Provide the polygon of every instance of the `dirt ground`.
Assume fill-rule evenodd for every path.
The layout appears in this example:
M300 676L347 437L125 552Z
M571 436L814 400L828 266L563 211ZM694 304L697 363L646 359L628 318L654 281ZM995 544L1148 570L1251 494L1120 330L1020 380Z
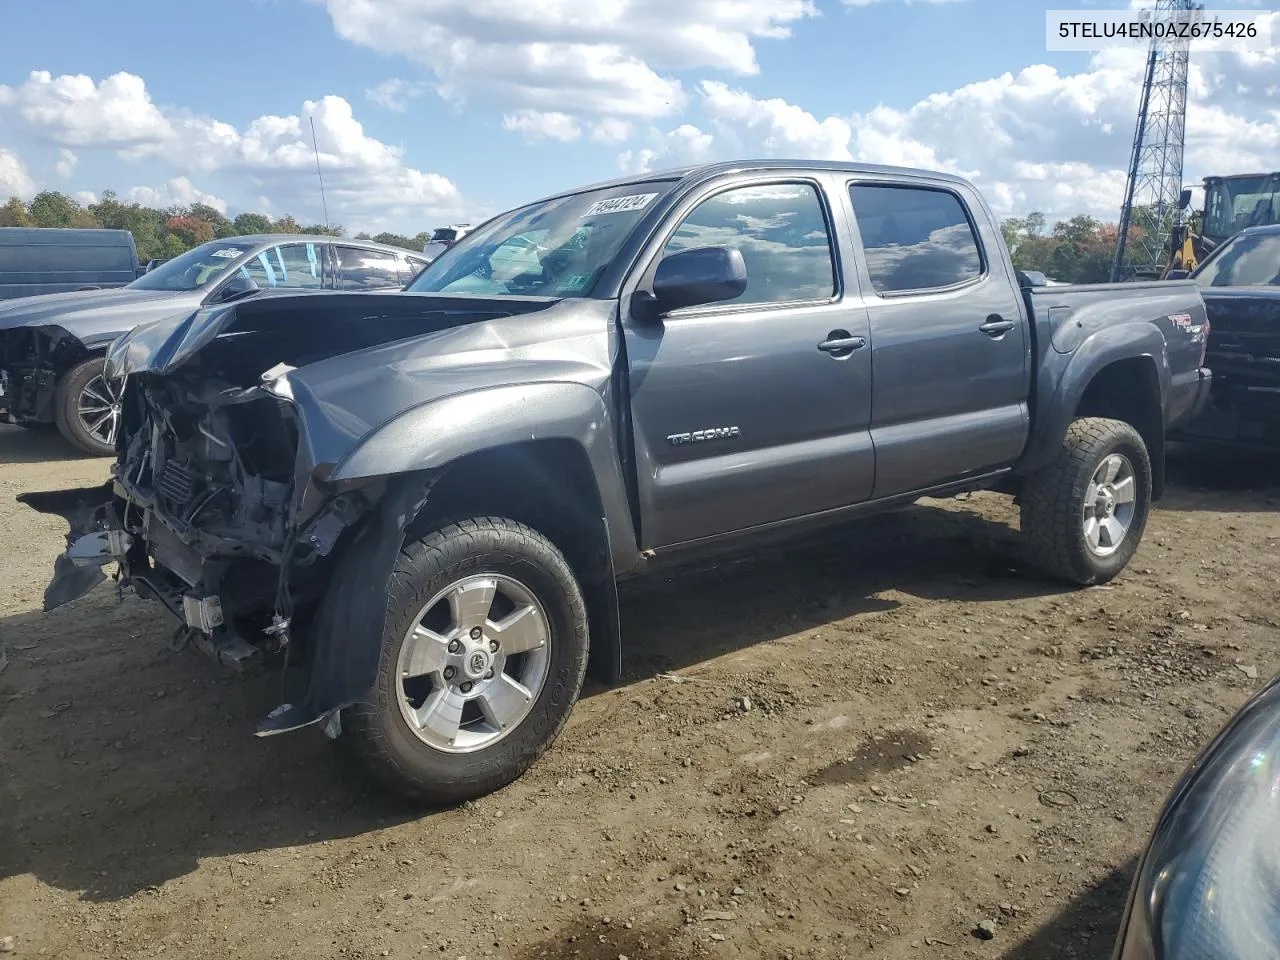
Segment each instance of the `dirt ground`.
M17 957L456 958L971 958L1107 957L1136 857L1168 788L1202 743L1278 666L1280 495L1271 466L1181 455L1170 465L1174 483L1128 572L1110 587L1068 591L1019 568L1014 508L990 494L930 503L737 562L699 569L625 590L626 681L588 690L556 746L518 783L462 808L426 813L381 798L352 777L316 731L257 741L250 730L275 703L280 677L234 678L193 651L170 652L171 625L154 606L103 585L81 601L42 615L41 592L66 528L13 502L24 491L83 485L106 477L105 461L74 459L55 437L0 427L0 638L9 658L0 681L0 937L13 937ZM981 921L994 921L994 939L974 936Z

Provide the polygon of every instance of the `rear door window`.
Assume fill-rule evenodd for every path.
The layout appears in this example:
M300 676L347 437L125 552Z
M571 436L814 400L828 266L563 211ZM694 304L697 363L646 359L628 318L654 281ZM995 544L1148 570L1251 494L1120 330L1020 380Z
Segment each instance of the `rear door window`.
M401 279L399 258L395 254L379 251L338 245L334 248L338 259L338 273L341 289L349 291L367 291L400 289L406 281Z
M403 258L400 262L400 275L405 286L410 282L424 269L429 265L430 261L423 257L410 255Z
M964 207L956 194L940 189L893 185L851 184L850 193L872 285L878 294L924 291L954 286L981 277L984 268L980 246Z
M240 272L250 278L262 289L320 289L324 284L324 249L322 244L310 243L294 243L271 247L258 253L240 267Z

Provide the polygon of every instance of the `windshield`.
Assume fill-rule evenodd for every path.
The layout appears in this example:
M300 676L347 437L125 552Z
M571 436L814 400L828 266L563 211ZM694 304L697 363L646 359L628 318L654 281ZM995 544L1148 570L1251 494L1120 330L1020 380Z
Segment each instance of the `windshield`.
M133 289L168 291L193 291L205 287L219 279L240 257L257 246L257 242L239 241L232 239L206 243L162 264L143 276L126 285Z
M1271 174L1209 183L1206 188L1205 216L1202 233L1211 239L1224 240L1239 231L1248 227L1270 225L1280 222L1280 174Z
M1219 248L1193 275L1199 284L1208 287L1280 285L1280 233L1240 234Z
M489 295L523 295L553 297L587 297L638 221L671 186L673 181L661 181L585 192L530 205L503 215L471 233L437 258L407 289L412 292L473 293Z

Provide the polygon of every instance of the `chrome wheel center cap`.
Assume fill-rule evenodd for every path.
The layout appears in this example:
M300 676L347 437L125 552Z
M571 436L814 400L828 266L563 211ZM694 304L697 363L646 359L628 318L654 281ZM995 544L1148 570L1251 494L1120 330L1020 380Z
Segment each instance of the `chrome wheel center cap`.
M466 654L463 664L463 670L470 679L477 680L483 678L492 667L492 657L487 649L476 648Z

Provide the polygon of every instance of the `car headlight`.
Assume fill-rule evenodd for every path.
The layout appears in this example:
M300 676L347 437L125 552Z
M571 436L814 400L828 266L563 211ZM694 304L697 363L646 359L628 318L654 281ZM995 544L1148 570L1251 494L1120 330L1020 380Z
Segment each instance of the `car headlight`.
M1167 801L1139 865L1115 955L1118 960L1246 960L1280 957L1280 681L1278 677L1241 709L1187 771Z

